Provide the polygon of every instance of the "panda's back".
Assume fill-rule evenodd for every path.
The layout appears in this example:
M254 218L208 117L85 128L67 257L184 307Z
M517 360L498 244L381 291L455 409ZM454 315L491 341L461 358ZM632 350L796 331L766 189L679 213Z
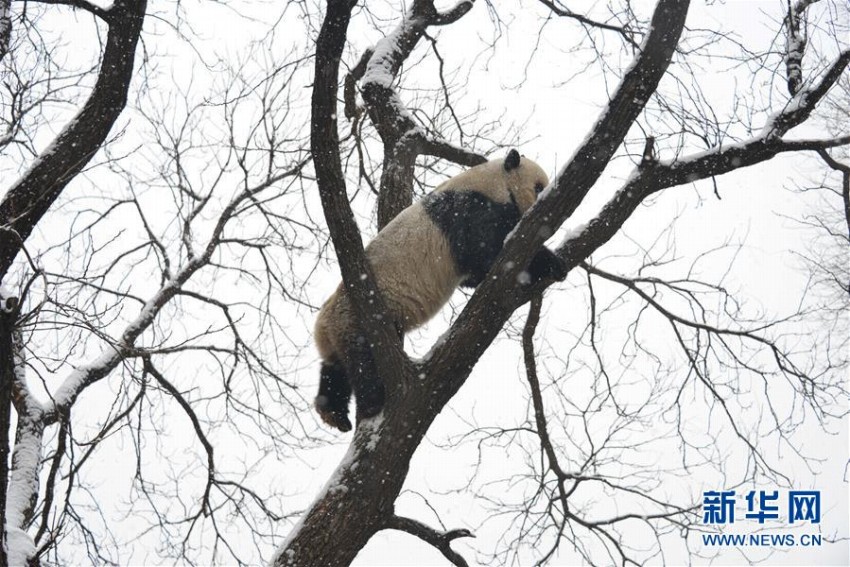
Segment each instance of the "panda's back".
M450 246L442 230L433 223L419 202L407 208L384 227L367 247L366 252L374 270L378 285L382 291L389 308L407 331L424 323L434 316L449 299L461 280L454 263Z

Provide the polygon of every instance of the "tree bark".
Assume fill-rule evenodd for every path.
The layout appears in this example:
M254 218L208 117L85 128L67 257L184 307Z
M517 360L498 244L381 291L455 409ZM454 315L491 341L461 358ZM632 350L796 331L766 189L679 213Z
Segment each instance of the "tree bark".
M6 506L9 469L10 440L9 435L11 426L12 388L14 369L13 339L14 325L13 313L8 312L4 309L0 309L0 567L7 567ZM0 296L0 303L6 304L7 298Z
M11 0L0 0L0 62L5 57L8 52L11 39L12 26L11 23Z

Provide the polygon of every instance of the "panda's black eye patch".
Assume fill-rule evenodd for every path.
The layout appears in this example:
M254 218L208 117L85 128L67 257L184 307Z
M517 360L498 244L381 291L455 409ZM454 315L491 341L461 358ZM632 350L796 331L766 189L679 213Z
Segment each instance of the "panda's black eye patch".
M535 191L536 195L538 195L544 190L545 186L541 182L537 182L535 185Z

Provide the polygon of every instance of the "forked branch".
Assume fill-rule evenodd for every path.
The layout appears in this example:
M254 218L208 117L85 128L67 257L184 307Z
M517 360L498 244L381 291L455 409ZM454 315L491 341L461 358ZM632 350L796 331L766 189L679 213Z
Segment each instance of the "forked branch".
M387 521L385 528L403 531L415 536L436 548L454 565L458 567L468 567L467 561L458 553L451 548L451 542L461 537L475 537L473 533L466 529L457 529L446 531L438 531L414 519L393 515Z

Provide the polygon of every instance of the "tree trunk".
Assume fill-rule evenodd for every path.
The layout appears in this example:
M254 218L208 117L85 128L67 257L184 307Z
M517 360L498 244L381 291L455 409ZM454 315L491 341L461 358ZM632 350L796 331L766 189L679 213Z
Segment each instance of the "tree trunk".
M7 487L8 483L10 443L9 434L11 426L11 397L14 368L13 338L14 324L14 315L0 309L0 567L8 566L7 553L6 518ZM6 304L6 298L0 297L0 302Z
M292 529L290 537L281 548L273 563L277 567L318 567L322 566L333 567L349 565L374 534L387 527L394 514L394 503L400 493L407 475L411 458L437 414L419 387L406 387L402 396L388 401L383 412L375 417L359 422L347 454L299 524ZM415 379L413 375L405 373L396 377L404 384L411 385Z

